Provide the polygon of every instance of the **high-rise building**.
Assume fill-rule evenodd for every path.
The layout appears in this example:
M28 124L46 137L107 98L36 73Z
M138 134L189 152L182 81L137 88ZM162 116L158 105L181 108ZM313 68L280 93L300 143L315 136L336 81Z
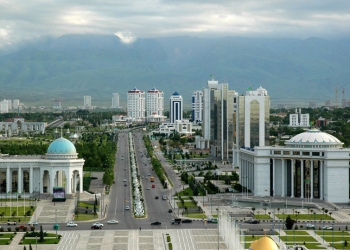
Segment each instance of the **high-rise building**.
M220 87L219 83L212 78L212 80L207 82L207 86L203 90L203 101L202 124L202 128L203 138L206 140L210 140L210 136L211 116L211 112L210 105L211 95L211 91L218 89Z
M253 148L256 146L269 146L269 131L270 109L270 98L266 89L259 87L256 91L252 90L252 88L249 88L245 95L239 96L238 109L238 116L237 133L236 135L238 140L237 141L238 148L242 147L249 148Z
M309 114L303 114L301 113L301 109L295 109L295 114L290 114L290 118L289 121L290 121L289 126L292 127L310 127L309 118Z
M146 115L147 117L156 115L161 116L163 116L164 106L164 94L162 91L155 89L157 88L152 88L151 90L147 91L146 98Z
M170 98L170 123L175 123L176 120L183 120L183 100L182 96L177 93L179 92L174 92L172 96Z
M53 109L62 109L62 101L58 99L54 99L53 102Z
M128 116L132 118L137 120L141 120L145 118L145 93L135 87L135 88L129 91L128 90L127 99L127 112Z
M13 108L12 104L12 100L7 100L8 104L8 110L12 110Z
M8 101L4 99L4 100L0 102L0 112L3 113L8 113Z
M112 93L112 104L111 108L119 108L119 93Z
M14 99L13 102L13 109L17 109L16 110L19 108L20 102L18 99Z
M91 108L92 107L91 104L91 96L84 96L84 108Z
M192 96L192 119L193 123L197 124L202 122L203 103L203 91L198 90L194 91L194 92Z

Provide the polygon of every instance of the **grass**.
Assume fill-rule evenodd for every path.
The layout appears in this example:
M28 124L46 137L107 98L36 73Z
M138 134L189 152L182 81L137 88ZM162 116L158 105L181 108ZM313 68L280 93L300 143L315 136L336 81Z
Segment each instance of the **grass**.
M331 243L334 239L334 242L338 242L342 241L341 242L343 241L343 237L341 236L333 236L335 237L330 236L326 236L325 235L324 240ZM347 240L348 242L350 241L350 237L345 237L344 235L344 240Z
M335 245L334 243L334 248L337 249L343 249L343 243L338 244L337 242ZM344 246L344 249L350 249L350 245L348 242L348 246ZM330 245L332 245L331 243Z
M257 219L271 219L271 217L270 216L266 214L267 215L263 214L257 214L259 215L254 215L254 218Z
M51 239L53 238L45 239L45 237L43 242L39 242L39 240L33 239L29 237L27 237L23 240L22 240L20 244L24 245L22 244L28 245L30 244L35 246L36 242L39 246L39 244L58 244L60 240L61 239Z
M331 232L333 231L329 230L324 230L324 232L321 230L317 230L316 233L320 236L324 235L322 234L327 235L333 235L331 234L338 235L343 235L343 233L338 231ZM345 238L347 236L350 236L349 232L346 232L345 230L344 234Z
M14 233L9 233L1 232L0 235L1 240L2 239L11 238L11 236L14 236Z
M311 236L302 236L298 235L292 236L294 235L288 235L288 237L286 236L280 236L280 239L285 242L293 242L294 245L294 242L316 242L318 241Z
M304 231L300 231L296 230L297 231L289 230L285 230L284 232L288 235L309 235L308 232Z
M193 196L193 190L189 188L187 188L183 190L178 193L180 196Z
M93 210L94 206L93 204L92 204L80 201L79 203L78 201L78 207L84 208L89 207L87 208L92 208ZM96 205L96 209L97 208L100 206Z
M188 213L183 214L187 216L185 217L194 218L198 218L202 219L204 215L204 218L208 218L207 217L205 214L201 213L190 213L186 214Z
M309 249L327 249L318 243L306 243L305 246L306 247Z
M30 206L24 206L26 207L20 206L18 208L18 215L17 212L17 206L13 206L12 205L11 210L9 206L5 207L0 207L0 215L3 211L5 214L4 216L11 216L11 218L6 218L6 222L7 220L12 218L12 214L9 212L16 212L16 215L14 216L24 216L27 211L32 211ZM33 205L33 211L35 211L36 206L35 208ZM25 208L25 212L24 210Z
M17 224L26 224L31 217L32 216L27 216L26 218L24 217L5 217L0 219L0 222L2 222L6 223L8 220L13 221L17 221ZM20 223L19 221L20 219Z
M0 239L0 245L6 245L10 244L11 240L7 239Z
M99 215L95 216L92 214L80 214L77 216L75 216L74 220L77 221L86 221L93 220L99 217L97 216Z
M323 219L326 220L334 220L331 216L324 214L316 214L315 216L312 214L301 214L297 215L293 214L277 214L276 217L280 219L284 219L288 217L286 216L290 216L292 219L297 220L304 220L315 221L313 220L319 221Z

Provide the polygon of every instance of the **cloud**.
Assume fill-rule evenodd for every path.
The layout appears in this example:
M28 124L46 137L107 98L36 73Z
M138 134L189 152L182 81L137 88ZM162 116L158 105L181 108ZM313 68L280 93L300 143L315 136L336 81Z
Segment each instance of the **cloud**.
M239 0L209 0L128 0L87 0L81 1L59 0L33 0L29 1L11 0L0 0L0 44L7 42L14 42L39 36L58 36L73 33L117 34L123 42L130 43L137 37L155 37L184 35L210 37L238 36L258 36L306 38L312 36L328 38L350 36L350 6L347 0L330 1L298 0L251 0L247 1Z

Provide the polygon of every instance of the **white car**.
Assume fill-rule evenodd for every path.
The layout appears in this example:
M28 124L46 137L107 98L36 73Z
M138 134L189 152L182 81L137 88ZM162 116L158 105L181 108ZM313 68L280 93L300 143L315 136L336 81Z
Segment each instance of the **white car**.
M28 225L32 226L30 225L37 226L38 224L38 222L33 222L35 221L31 222L28 222Z
M325 226L321 228L324 230L333 230L333 227L331 226Z
M311 224L306 224L306 228L308 229L309 228L315 229L315 225Z
M109 223L107 224L116 224L120 223L116 220L111 220L107 222Z
M72 222L68 222L67 225L67 227L77 227L77 224Z
M92 224L94 225L92 226L96 226L103 227L103 224L98 222L96 222Z
M130 210L130 208L131 207L127 206L126 205L125 210Z

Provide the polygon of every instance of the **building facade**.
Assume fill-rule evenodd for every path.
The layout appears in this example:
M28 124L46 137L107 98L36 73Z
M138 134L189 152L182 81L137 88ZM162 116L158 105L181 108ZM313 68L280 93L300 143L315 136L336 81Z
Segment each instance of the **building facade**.
M84 108L88 109L92 108L91 100L91 96L84 96Z
M22 194L42 193L53 194L53 187L64 187L67 194L83 191L83 171L84 159L79 159L74 144L65 138L60 138L51 143L45 156L17 156L1 155L0 162L0 184L1 192L10 195L15 194L13 193Z
M309 114L303 114L301 113L301 109L296 109L295 112L295 114L290 114L289 125L291 127L310 127L309 116Z
M119 93L112 93L112 103L111 108L119 108Z
M141 120L145 119L145 93L135 87L135 88L127 92L127 112L128 116L135 120Z
M194 124L197 124L202 122L203 103L203 91L197 90L196 92L195 90L192 96L192 120Z
M350 148L342 148L343 143L333 136L315 129L312 129L295 136L285 143L285 146L266 146L240 149L240 180L242 185L249 188L255 196L274 196L316 199L325 200L329 202L340 203L347 203L349 200L349 163Z
M176 120L183 120L183 99L181 95L176 92L174 92L172 96L170 98L170 123L175 123Z
M155 89L157 88L152 88L152 89L147 91L146 96L146 116L149 117L156 115L159 116L163 116L164 108L164 94L162 91Z

